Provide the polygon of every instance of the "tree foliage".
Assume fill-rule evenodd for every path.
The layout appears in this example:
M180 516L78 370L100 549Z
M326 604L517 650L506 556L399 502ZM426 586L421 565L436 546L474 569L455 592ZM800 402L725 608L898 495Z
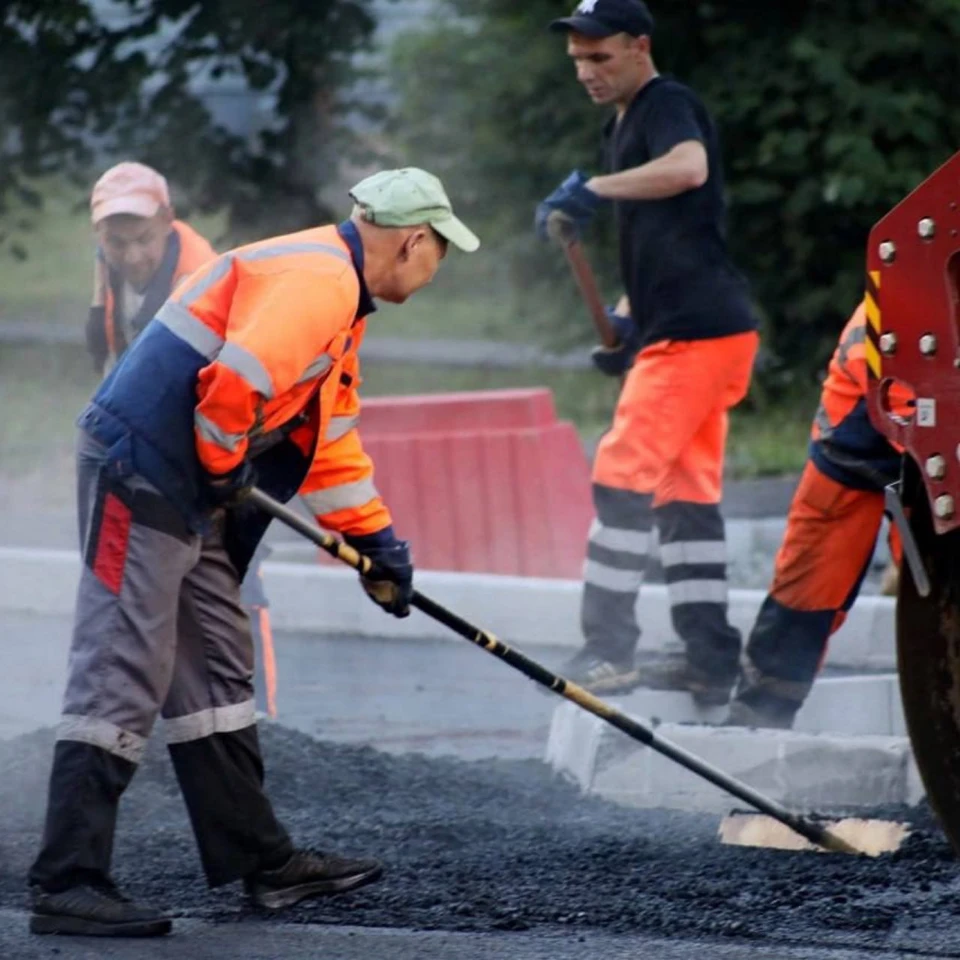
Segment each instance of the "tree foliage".
M27 185L32 178L52 173L89 177L91 161L132 155L163 170L202 209L230 208L238 232L253 223L292 228L316 222L323 214L316 197L317 188L332 175L346 139L340 118L351 105L341 94L352 73L351 56L367 45L374 27L370 0L50 0L6 0L0 25L0 214L4 200L39 201ZM231 79L271 98L272 123L249 139L232 132L214 121L199 91L203 85Z
M710 107L721 130L730 208L730 237L735 259L749 277L765 318L768 383L797 371L807 375L821 367L861 292L866 236L872 224L960 146L960 112L957 107L960 0L783 0L777 3L722 0L652 0L658 23L653 46L658 68L694 86ZM597 171L600 126L605 118L579 90L561 38L543 29L551 18L569 13L570 0L445 0L451 16L403 44L395 51L401 97L397 127L409 150L469 189L474 215L490 218L517 266L516 282L539 297L550 296L530 278L556 284L557 258L535 248L530 228L534 206L573 167ZM594 258L610 276L612 238L608 227L590 239Z

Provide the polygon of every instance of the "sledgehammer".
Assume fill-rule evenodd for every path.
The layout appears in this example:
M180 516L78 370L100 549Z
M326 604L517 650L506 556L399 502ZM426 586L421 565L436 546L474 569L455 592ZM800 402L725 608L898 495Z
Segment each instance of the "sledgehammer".
M540 664L508 646L491 633L475 626L415 590L410 604L465 639L503 661L526 676L617 728L633 739L649 747L752 807L773 818L815 845L829 851L856 854L864 852L815 821L795 814L771 799L684 749L660 737L650 728L617 710L576 684L553 673ZM364 575L375 570L372 561L335 537L323 531L262 491L254 487L247 500L303 536L324 551Z

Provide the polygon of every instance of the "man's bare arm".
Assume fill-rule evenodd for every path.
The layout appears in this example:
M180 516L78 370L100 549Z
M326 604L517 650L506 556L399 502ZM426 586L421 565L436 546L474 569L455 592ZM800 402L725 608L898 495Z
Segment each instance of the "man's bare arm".
M706 182L709 172L706 150L700 141L690 140L679 144L665 154L643 165L612 174L593 177L584 185L602 198L613 200L650 200L665 199L700 187Z

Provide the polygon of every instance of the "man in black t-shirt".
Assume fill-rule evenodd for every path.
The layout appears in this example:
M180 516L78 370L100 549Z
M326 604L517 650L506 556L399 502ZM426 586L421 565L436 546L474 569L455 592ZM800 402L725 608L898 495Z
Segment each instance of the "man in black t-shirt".
M714 123L699 98L688 87L657 73L651 54L652 16L642 0L583 0L570 17L552 22L551 28L565 33L578 78L595 103L616 108L603 133L607 175L589 177L576 170L537 208L537 232L545 239L547 218L561 214L582 230L605 203L612 200L619 234L620 266L625 293L616 310L632 320L632 336L602 358L601 370L626 375L612 425L599 444L592 477L596 517L588 541L582 612L585 646L567 666L565 675L595 692L619 692L639 685L689 690L702 706L726 704L738 672L741 635L728 623L725 535L719 508L728 411L747 394L758 340L747 284L730 260L725 243L725 211L719 145ZM656 522L675 629L685 645L685 655L656 669L638 670L634 659L640 633L635 608L647 561L649 537Z

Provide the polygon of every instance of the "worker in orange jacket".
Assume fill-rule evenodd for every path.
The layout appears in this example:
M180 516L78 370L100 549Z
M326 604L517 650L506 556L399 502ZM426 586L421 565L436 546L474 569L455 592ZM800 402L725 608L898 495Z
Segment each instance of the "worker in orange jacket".
M108 169L97 181L91 195L90 208L97 244L95 259L93 299L86 327L87 347L98 373L103 374L121 355L157 312L180 280L214 258L216 254L209 242L186 223L175 218L167 181L160 173L146 165L134 162L122 162Z
M825 656L829 638L842 625L857 596L870 563L884 515L884 488L899 477L902 455L870 422L866 408L867 364L867 312L874 301L867 299L857 307L844 329L831 360L811 432L810 455L789 509L784 539L776 557L773 582L759 612L742 659L742 671L726 723L733 725L790 728L809 692ZM895 384L891 397L894 410L909 418L914 398ZM899 564L900 544L891 526L891 555Z
M188 224L175 218L168 182L158 171L138 162L122 162L108 169L96 182L90 200L91 218L96 237L94 294L86 328L87 348L100 375L111 368L166 300L180 280L217 257L212 245ZM263 679L256 686L259 711L272 718L276 716L276 668L268 601L261 578L262 551L257 554L243 583L243 602L251 618L257 664Z
M66 691L53 761L43 842L30 872L34 933L152 936L170 931L169 917L119 895L109 876L118 802L135 771L158 714L163 716L173 765L188 809L206 877L211 887L242 880L253 904L275 910L309 897L346 891L378 879L383 869L377 859L298 850L275 815L265 790L256 726L250 624L241 607L240 582L270 520L245 498L253 484L284 502L300 492L323 527L337 532L376 563L375 573L360 581L372 600L395 617L407 616L414 588L410 548L395 532L358 434L359 349L375 298L400 304L433 278L450 243L470 252L480 242L454 215L441 182L423 170L409 168L375 174L354 187L351 219L231 250L185 278L112 370L78 419L78 503L84 548Z

